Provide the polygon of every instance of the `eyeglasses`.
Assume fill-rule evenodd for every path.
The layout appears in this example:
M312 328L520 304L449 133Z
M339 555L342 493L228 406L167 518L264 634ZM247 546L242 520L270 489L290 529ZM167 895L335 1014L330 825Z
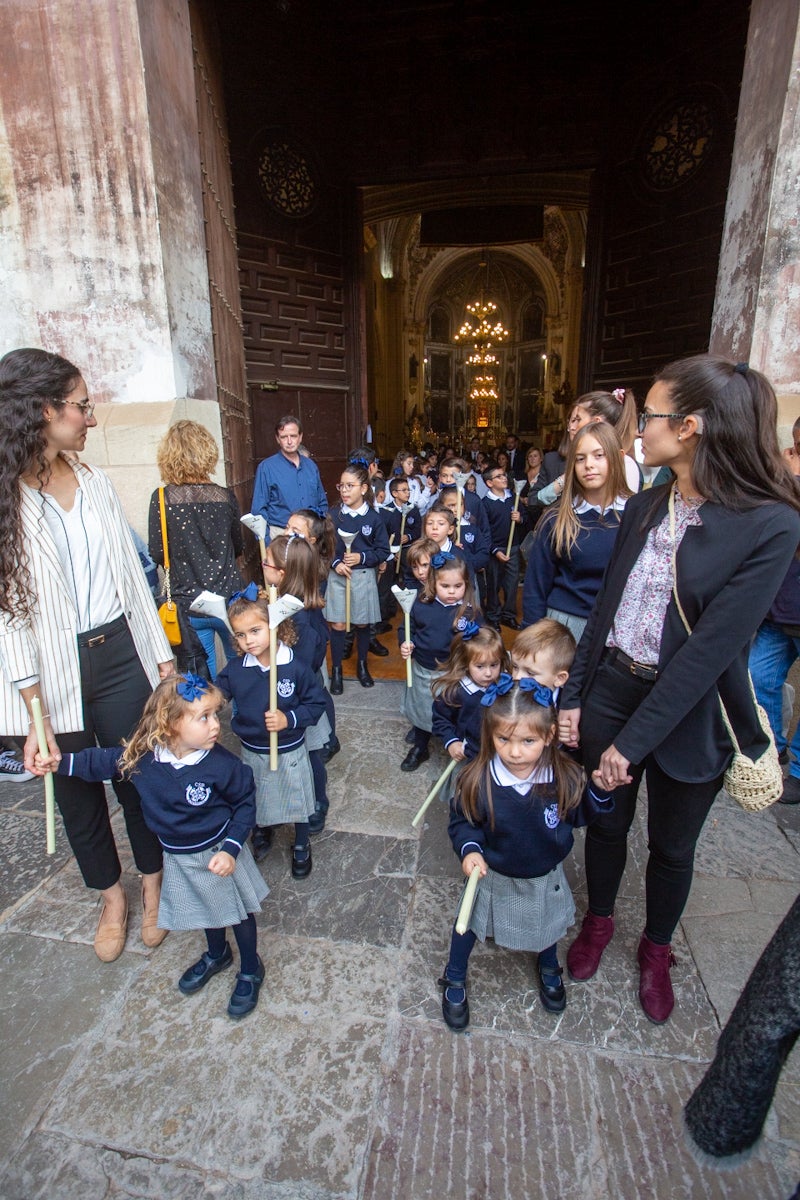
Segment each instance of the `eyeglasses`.
M78 402L67 400L64 402L80 409L85 418L89 419L93 416L96 404L87 400L86 401Z
M668 414L652 413L644 411L637 417L637 429L640 434L644 434L648 420L655 419L662 419L683 420L683 414Z
M348 491L360 486L356 483L349 483L345 484L339 483L341 484L336 485L336 490L341 492L342 491Z

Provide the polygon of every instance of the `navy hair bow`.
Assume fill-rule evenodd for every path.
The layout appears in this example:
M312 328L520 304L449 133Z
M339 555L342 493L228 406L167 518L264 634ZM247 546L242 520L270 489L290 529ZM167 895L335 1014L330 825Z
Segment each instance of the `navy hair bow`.
M255 582L251 581L245 589L233 593L229 598L228 605L233 604L236 600L243 599L252 602L259 600L259 589Z
M431 556L430 565L437 569L441 569L449 561L456 561L456 556L448 552L440 551Z
M366 470L368 470L369 464L365 458L361 457L351 457L347 460L349 465L358 465L362 467Z
M497 682L489 685L486 690L485 694L481 700L481 705L487 707L492 706L497 698L506 694L512 689L514 680L511 675L504 672L500 676Z
M188 671L180 677L182 681L176 685L176 691L182 698L190 702L200 698L208 691L209 685L208 681L204 678Z
M462 632L462 641L468 641L476 635L480 631L481 627L477 622L469 621Z
M404 475L404 471L402 467L396 467L393 471L393 476L400 476Z
M530 678L523 678L519 680L519 687L521 691L532 693L535 702L544 707L553 707L553 694L552 690L539 683L534 679Z

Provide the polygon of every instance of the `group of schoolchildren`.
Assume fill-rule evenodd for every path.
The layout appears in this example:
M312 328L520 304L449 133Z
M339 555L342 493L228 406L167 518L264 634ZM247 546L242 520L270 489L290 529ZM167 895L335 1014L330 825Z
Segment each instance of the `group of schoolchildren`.
M268 592L252 583L229 599L228 618L241 656L228 662L213 682L191 674L172 676L158 684L133 735L119 747L88 749L64 757L57 770L91 779L130 778L140 793L144 818L163 844L164 871L158 921L160 929L204 929L208 947L177 981L181 993L194 994L234 961L225 928L231 927L241 963L226 1012L236 1020L255 1010L265 971L257 950L255 915L269 890L256 864L268 854L276 826L294 825L291 876L301 880L312 872L311 834L323 830L328 806L326 764L339 748L332 695L341 694L348 625L353 627L361 686L373 686L366 658L382 619L379 581L386 573L410 609L409 638L403 613L398 625L400 655L411 660L411 687L403 687L402 712L410 724L401 771L414 771L428 756L433 733L457 765L450 805L449 836L467 877L478 867L481 879L467 933L452 932L449 960L441 979L443 1019L453 1031L469 1023L466 983L467 961L477 938L536 954L540 999L547 1010L560 1013L567 1003L556 946L574 920L574 905L562 865L573 844L572 829L612 806L611 796L557 744L556 705L574 656L575 639L565 626L546 617L516 635L509 659L499 629L500 620L515 630L517 579L504 569L517 558L515 505L503 472L485 472L489 496L482 503L458 484L458 467L441 467L439 495L423 514L410 503L410 486L402 470L390 480L383 508L376 507L369 463L354 455L341 474L338 503L325 520L309 509L292 514L286 533L268 542L263 565L266 584L302 602L302 608L279 624L273 663ZM231 727L241 744L240 757L219 746L219 710L232 701ZM483 604L478 576L493 558L501 569L487 573ZM270 674L277 673L276 706L271 706ZM277 770L270 749L277 742ZM53 765L41 758L37 770Z

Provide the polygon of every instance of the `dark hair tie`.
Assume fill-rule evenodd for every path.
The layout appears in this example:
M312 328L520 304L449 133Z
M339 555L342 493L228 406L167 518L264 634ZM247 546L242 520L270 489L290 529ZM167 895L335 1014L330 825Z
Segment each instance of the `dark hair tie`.
M738 373L743 376L746 376L749 369L749 364L746 362L740 362L735 365L734 370L737 374Z

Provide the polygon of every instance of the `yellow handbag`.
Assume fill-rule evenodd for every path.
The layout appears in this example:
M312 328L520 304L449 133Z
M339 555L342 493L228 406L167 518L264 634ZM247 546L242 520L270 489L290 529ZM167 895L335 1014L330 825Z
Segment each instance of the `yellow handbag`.
M166 600L158 607L158 614L164 631L171 646L179 646L182 640L178 619L177 607L171 597L170 575L164 490L162 486L159 490L159 499L163 550Z

